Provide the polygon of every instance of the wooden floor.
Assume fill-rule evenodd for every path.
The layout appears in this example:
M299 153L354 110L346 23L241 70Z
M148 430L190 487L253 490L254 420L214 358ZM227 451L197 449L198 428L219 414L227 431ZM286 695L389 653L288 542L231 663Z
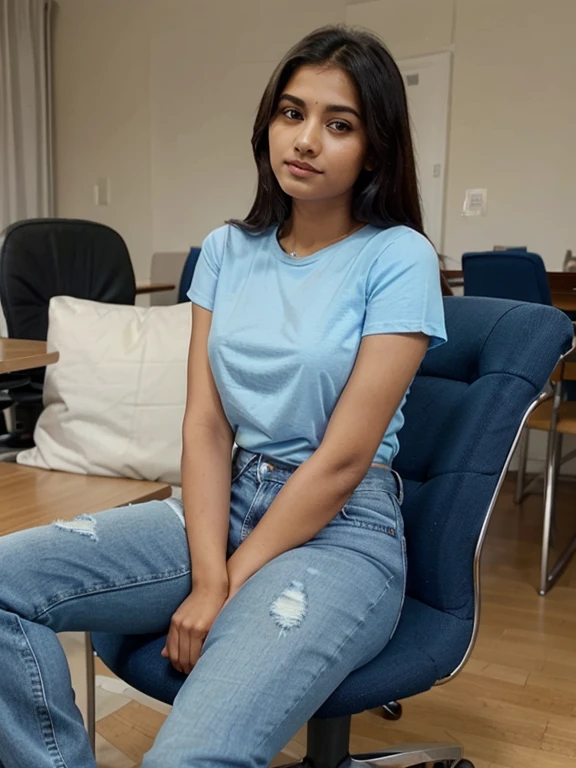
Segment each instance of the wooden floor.
M536 593L541 527L541 496L532 496L518 509L512 502L513 482L512 478L506 482L493 518L484 552L481 629L473 657L459 677L451 683L404 702L404 716L396 723L385 722L376 711L364 713L353 720L352 750L358 752L376 751L386 745L418 741L458 742L464 746L466 757L474 762L476 768L576 768L576 559L547 597L541 599ZM165 716L137 702L130 702L98 722L98 730L102 737L127 757L121 768L139 765L143 754L150 746ZM561 482L558 500L558 545L568 539L572 528L576 529L576 482ZM272 764L279 765L303 756L304 728Z

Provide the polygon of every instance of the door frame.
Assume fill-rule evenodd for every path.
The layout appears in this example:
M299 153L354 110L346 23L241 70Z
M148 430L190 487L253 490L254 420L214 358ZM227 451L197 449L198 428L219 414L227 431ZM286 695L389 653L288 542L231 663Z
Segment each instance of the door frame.
M441 191L441 201L434 217L435 228L439 235L435 244L440 252L444 250L446 215L446 201L447 197L450 127L452 107L452 95L454 60L453 52L449 50L416 57L399 59L397 63L402 75L406 77L406 70L436 67L442 67L444 71L443 86L440 96L445 107L442 112L441 117L440 130L445 139L440 143L438 160L441 164L441 171L439 184Z

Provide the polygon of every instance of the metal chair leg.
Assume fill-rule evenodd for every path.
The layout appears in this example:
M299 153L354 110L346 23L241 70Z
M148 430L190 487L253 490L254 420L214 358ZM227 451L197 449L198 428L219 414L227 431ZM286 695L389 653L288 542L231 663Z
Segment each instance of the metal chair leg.
M516 504L520 504L525 496L525 487L524 489L529 443L529 430L526 426L520 440L518 455L519 464L518 465L515 499L514 500Z
M548 440L545 477L544 502L544 513L539 593L541 596L545 595L551 585L549 577L549 558L550 540L554 514L554 508L556 485L556 479L558 474L559 452L559 437L557 431L557 414L560 406L562 385L559 381L554 387L554 396L552 416Z
M95 676L94 653L90 633L84 633L85 643L86 670L87 680L87 721L86 726L93 753L95 754L96 720L95 705Z
M563 439L564 435L562 433L558 433L557 438L558 439L556 451L557 451L557 458L556 471L554 481L554 498L555 496L559 481L561 466L563 462L562 459ZM557 526L557 520L555 514L553 513L551 522L550 541L551 546L555 548L556 544L558 531Z

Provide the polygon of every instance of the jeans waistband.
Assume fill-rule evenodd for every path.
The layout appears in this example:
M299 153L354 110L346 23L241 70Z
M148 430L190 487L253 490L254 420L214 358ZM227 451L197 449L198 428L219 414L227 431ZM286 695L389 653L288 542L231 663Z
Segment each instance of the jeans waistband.
M298 465L292 465L261 454L251 452L237 446L235 450L232 462L234 477L238 477L251 469L256 475L259 482L265 479L281 482L286 482L293 473L298 469ZM397 498L401 505L404 497L403 482L397 470L377 467L371 467L358 486L364 490L384 491L393 493Z

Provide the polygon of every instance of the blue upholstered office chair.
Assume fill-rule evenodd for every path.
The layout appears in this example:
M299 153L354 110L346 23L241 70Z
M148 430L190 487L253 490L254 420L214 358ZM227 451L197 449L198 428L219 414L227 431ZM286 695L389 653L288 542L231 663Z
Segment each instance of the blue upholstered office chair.
M421 693L454 677L471 653L479 623L479 558L488 521L520 431L557 362L572 343L572 324L566 316L552 307L489 299L453 297L444 299L449 343L428 353L416 377L405 407L405 423L400 436L401 450L394 464L405 482L404 512L408 559L407 595L399 626L391 641L376 658L347 677L308 724L307 766L318 768L369 765L401 768L431 763L437 768L471 768L457 745L421 745L401 752L391 749L355 761L348 756L351 714ZM164 636L120 636L92 633L94 648L109 668L132 686L164 702L171 703L185 679L159 654L164 644ZM94 686L92 671L88 680Z
M464 295L507 299L553 305L545 265L541 257L537 254L522 250L511 249L504 251L472 252L463 254L462 265L464 283Z
M201 250L199 247L192 247L190 250L184 266L179 286L178 295L178 303L183 303L189 301L187 294L191 284L194 272Z
M555 491L561 465L571 461L576 455L576 449L562 456L563 434L555 429L557 418L553 418L553 411L549 404L543 403L527 424L519 443L517 480L515 501L518 505L530 494L539 491L544 477L544 515L542 539L540 576L538 590L540 595L544 596L559 577L571 558L575 543L570 544L551 568L549 564L549 552L554 524L554 510ZM503 298L552 305L552 299L544 262L540 256L522 249L511 249L504 251L495 251L463 254L464 295ZM547 453L546 470L526 484L526 474L530 429L548 430L549 447ZM576 383L572 381L559 381L554 386L556 396L567 402L576 400ZM572 413L573 405L561 405L557 402L554 412L557 417L565 409Z

